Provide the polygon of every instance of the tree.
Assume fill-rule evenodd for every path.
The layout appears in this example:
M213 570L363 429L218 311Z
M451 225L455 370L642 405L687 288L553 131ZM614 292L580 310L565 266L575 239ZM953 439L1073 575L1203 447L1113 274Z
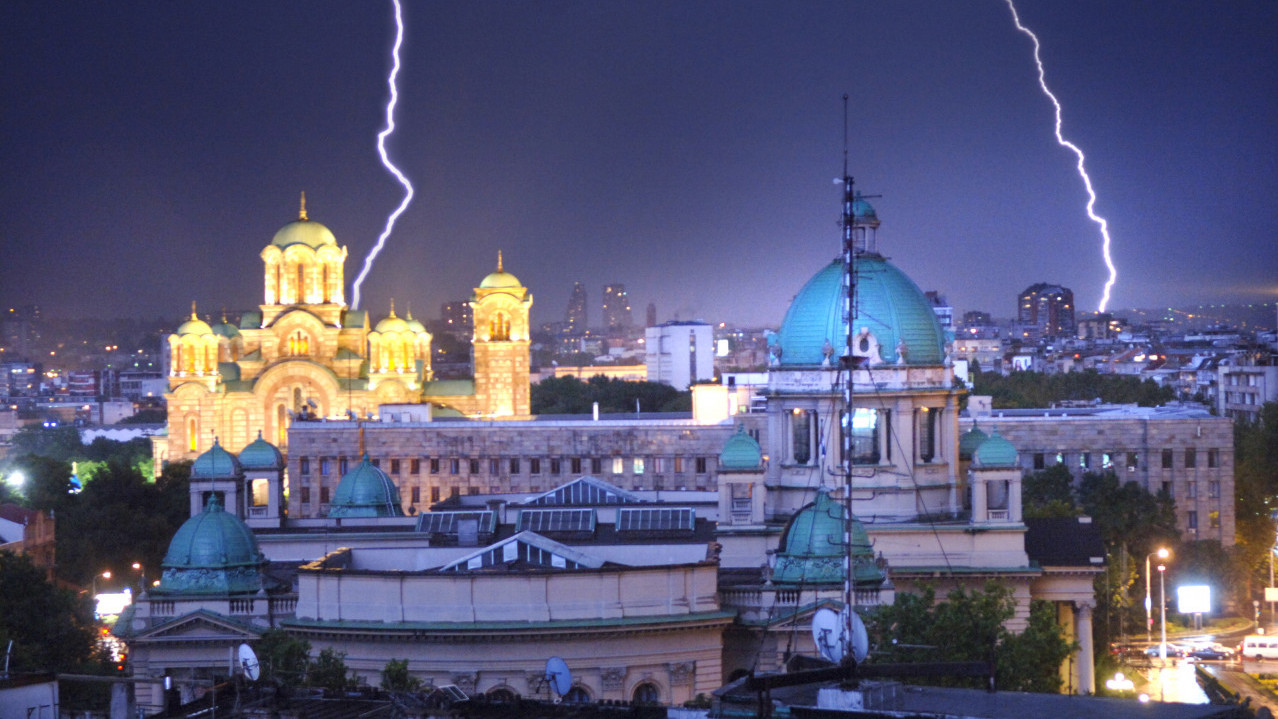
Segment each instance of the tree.
M1250 601L1254 587L1267 584L1268 554L1275 545L1275 529L1271 514L1278 506L1278 423L1278 403L1270 402L1262 406L1256 421L1239 420L1235 422L1235 516L1238 545L1237 556L1239 575L1244 578L1241 599L1246 603Z
M346 652L336 652L329 647L320 652L318 656L308 665L307 680L307 685L338 691L343 691L355 688L359 685L360 681L358 677L350 673L345 663Z
M71 671L92 660L96 641L93 616L89 598L56 587L45 580L44 572L36 568L27 557L0 550L0 646L7 646L10 639L14 642L10 669L21 672L46 671Z
M382 689L389 691L416 691L421 687L422 681L409 673L407 659L397 660L391 659L382 671Z
M256 652L261 670L260 681L276 683L286 687L293 687L301 685L306 677L309 660L310 642L295 637L281 629L273 629L264 633L256 643Z
M1073 486L1073 478L1068 468L1062 464L1058 464L1041 471L1026 474L1023 481L1023 515L1027 518L1060 517L1076 516L1079 512L1075 502Z
M1054 610L1051 603L1036 601L1031 604L1029 624L1024 632L1016 635L1006 629L1005 623L1015 615L1015 599L1011 588L989 581L980 591L955 588L942 602L935 602L935 592L929 587L921 594L897 594L893 606L879 608L866 618L872 644L884 661L993 661L998 687L1009 690L1054 692L1060 689L1059 667L1074 648L1057 625ZM938 678L934 683L948 685L971 683L971 679Z
M681 392L670 385L653 382L633 382L596 375L583 382L575 377L551 377L533 385L531 389L532 414L589 414L597 401L601 412L616 413L634 413L637 406L640 412L685 412L691 410L691 392Z

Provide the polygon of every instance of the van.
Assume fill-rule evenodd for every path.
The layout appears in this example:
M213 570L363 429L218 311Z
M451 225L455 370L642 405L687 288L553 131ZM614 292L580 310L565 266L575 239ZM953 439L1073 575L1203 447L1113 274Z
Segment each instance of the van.
M1241 654L1244 659L1271 659L1278 658L1278 635L1247 635L1241 645Z

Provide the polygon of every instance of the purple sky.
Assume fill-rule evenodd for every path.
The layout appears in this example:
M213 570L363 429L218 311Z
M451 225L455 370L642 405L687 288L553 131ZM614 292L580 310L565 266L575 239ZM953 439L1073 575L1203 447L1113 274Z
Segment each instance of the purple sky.
M429 319L445 300L464 299L503 249L507 268L534 290L536 321L560 320L574 280L587 284L595 321L603 283L625 283L637 315L653 300L661 318L775 326L802 283L837 253L843 92L851 94L851 173L879 210L881 248L924 289L940 290L956 308L1011 316L1017 292L1039 280L1070 286L1082 310L1096 309L1106 274L1072 154L1055 144L1051 103L1038 91L1030 40L1016 31L1004 1L678 2L413 2L404 10L408 26L392 155L419 191L363 288L364 307L381 317L390 299ZM261 249L297 211L298 192L306 190L311 219L325 223L349 249L348 286L402 193L377 160L375 139L383 124L393 25L390 2L2 3L0 15L0 304L41 304L47 316L181 316L195 299L204 312L251 308L261 301ZM1064 105L1064 134L1086 151L1101 214L1109 218L1120 275L1111 308L1278 300L1278 4L1273 2L1021 0L1021 19L1041 37L1048 83Z

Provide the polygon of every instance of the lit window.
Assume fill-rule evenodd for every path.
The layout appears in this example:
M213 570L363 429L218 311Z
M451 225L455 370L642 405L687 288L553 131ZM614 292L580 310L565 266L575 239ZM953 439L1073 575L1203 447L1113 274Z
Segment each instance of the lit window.
M266 507L269 503L269 480L262 478L252 479L251 486L251 501L253 507Z

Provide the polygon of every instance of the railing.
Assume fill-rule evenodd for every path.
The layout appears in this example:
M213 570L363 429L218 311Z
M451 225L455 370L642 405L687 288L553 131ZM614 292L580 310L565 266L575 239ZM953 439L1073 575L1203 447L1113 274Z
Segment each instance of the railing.
M170 600L151 601L151 608L153 616L173 616L175 609L174 601Z
M254 599L230 599L230 610L232 614L252 614L254 609Z
M274 598L269 600L270 604L271 612L276 615L291 614L295 612L297 600L294 596L287 598Z
M988 512L990 520L1001 520L1005 521L1009 519L1010 515L1009 510L1003 509L992 509Z

